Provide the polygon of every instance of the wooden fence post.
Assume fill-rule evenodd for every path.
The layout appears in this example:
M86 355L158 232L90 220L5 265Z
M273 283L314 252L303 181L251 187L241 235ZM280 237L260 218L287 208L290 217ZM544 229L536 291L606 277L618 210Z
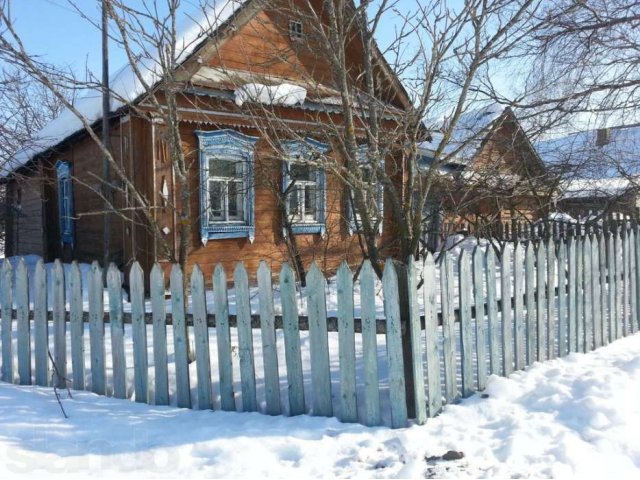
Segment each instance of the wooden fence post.
M34 330L35 384L41 386L46 386L50 383L48 379L49 363L48 351L49 347L48 325L47 312L47 276L43 261L40 257L37 262L35 268L34 281L35 287L34 310ZM84 389L84 369L82 369L82 379L76 384L74 380L74 389ZM74 368L74 379L80 374L80 369ZM77 312L72 303L72 320L73 322L73 312ZM74 323L72 322L72 335ZM72 268L72 279L73 277L73 266ZM72 292L72 301L74 297Z
M433 417L439 413L442 407L442 397L440 373L440 356L438 350L438 341L439 335L436 305L436 274L435 265L432 254L428 254L425 261L423 273L423 277L424 281L423 288L425 315L425 337L426 343L425 348L426 354L428 389L428 411L429 417Z
M111 338L113 392L114 397L119 398L126 398L126 361L124 349L124 329L122 299L122 284L121 275L115 264L110 263L107 273L107 282L109 297L109 314Z
M168 363L166 325L165 284L164 272L158 263L154 263L150 275L150 290L152 307L153 339L154 379L155 379L154 394L154 401L156 405L169 405L168 378Z
M209 334L207 321L206 294L204 283L204 276L199 266L196 264L193 268L191 276L191 289L194 339L196 363L197 387L198 409L203 410L213 409L211 378L210 349L209 346Z
M262 342L265 383L266 413L270 415L281 415L281 410L280 386L279 379L277 349L274 316L273 294L271 272L265 261L263 259L258 267L257 277L259 294L261 338Z
M280 281L285 348L286 369L287 373L289 405L289 415L293 416L305 413L305 400L303 384L303 379L300 344L298 311L296 297L295 280L293 272L288 263L283 263L280 274Z
M191 408L190 381L189 374L188 343L187 327L185 317L184 279L182 270L178 264L174 264L171 269L170 280L174 343L174 353L176 384L177 407L182 408Z
M91 270L89 276L89 286L88 290L89 300L89 326L90 348L91 386L91 390L98 395L106 395L106 389L105 355L104 336L104 310L103 281L102 270L96 260L91 264Z
M31 342L29 314L29 285L26 265L23 257L21 257L16 270L16 299L17 315L16 319L17 327L17 343L18 365L19 380L21 385L31 385Z
M358 418L356 395L356 372L354 314L353 281L352 273L345 261L340 264L337 274L338 326L339 344L340 390L340 419L344 422L357 422Z
M214 293L214 301L216 325L218 363L219 375L219 384L222 410L229 411L234 411L236 408L233 387L233 376L228 303L226 274L222 265L220 263L215 266L213 277Z
M242 401L243 411L249 412L253 411L257 411L255 368L253 344L253 336L251 322L251 309L249 293L249 282L246 270L242 262L237 262L234 272L234 284L236 292L236 304L237 326ZM204 323L206 326L206 318Z
M384 306L386 321L387 356L389 371L389 385L392 428L402 428L406 426L408 421L407 406L407 400L404 375L405 371L403 363L401 322L398 291L398 278L393 260L389 259L385 263L383 278Z
M484 308L485 301L484 290L484 280L485 258L480 245L476 245L473 252L473 294L475 309L476 335L477 365L477 388L481 391L485 389L487 378L486 332L486 326ZM425 298L425 319L426 317L427 302Z

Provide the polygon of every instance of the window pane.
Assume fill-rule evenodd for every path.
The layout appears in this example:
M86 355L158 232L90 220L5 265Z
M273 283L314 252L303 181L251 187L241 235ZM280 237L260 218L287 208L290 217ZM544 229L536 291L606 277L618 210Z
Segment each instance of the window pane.
M228 190L229 198L228 202L229 214L229 220L243 220L243 199L242 182L228 182Z
M288 196L287 200L288 202L289 214L294 217L298 216L299 212L299 201L298 188L292 188Z
M305 185L304 192L305 206L304 213L306 220L310 221L316 219L316 190L315 185Z
M312 169L309 165L299 163L290 163L290 176L292 181L314 181Z
M209 209L210 207L209 215L210 221L219 221L224 219L224 182L212 181L209 184Z
M236 161L226 159L222 159L213 157L209 157L209 177L223 177L234 178L234 177L241 178L241 163Z

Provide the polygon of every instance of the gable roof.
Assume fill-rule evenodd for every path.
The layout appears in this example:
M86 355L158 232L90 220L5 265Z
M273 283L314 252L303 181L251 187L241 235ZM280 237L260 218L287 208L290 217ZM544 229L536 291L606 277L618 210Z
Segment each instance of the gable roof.
M484 139L485 135L499 118L503 116L507 108L494 102L490 104L464 112L460 115L456 124L451 133L449 140L442 150L442 155L454 155L450 163L468 163L474 156ZM424 152L427 158L434 158L428 154L434 154L444 137L444 133L440 131L431 131L431 141L421 142L418 146L418 150Z
M448 143L443 147L442 155L450 157L445 165L440 166L441 173L445 173L466 168L473 162L482 146L499 127L505 122L513 122L516 127L516 133L522 136L526 146L541 167L543 163L511 108L495 103L490 103L461 114L451 134ZM445 135L440 131L435 131L431 134L431 140L418 144L419 165L424 168L431 164L435 160L434 155Z
M563 169L566 176L577 176L582 178L603 179L619 177L621 170L627 174L636 175L640 174L638 167L640 155L640 125L614 127L607 129L593 129L576 132L569 135L537 142L536 147L541 157L549 166Z

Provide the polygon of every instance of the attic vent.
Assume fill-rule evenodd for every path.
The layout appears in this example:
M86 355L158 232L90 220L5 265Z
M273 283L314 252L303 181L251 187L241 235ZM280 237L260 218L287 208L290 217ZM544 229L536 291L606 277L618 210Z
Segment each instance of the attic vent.
M289 34L291 39L298 40L303 38L303 27L301 22L293 20L290 20L289 25Z

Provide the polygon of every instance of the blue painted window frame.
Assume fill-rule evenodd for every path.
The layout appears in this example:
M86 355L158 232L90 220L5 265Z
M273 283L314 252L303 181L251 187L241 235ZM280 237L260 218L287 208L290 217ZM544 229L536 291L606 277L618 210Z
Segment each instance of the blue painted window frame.
M71 169L71 165L68 161L60 160L55 164L57 179L59 226L61 246L67 244L73 247L75 243L75 229L73 187Z
M353 210L353 191L351 188L349 192L350 197L347 203L347 215L349 236L362 231L361 225L357 221L355 213ZM382 183L376 180L376 202L378 211L380 215L380 220L378 224L378 234L381 235L383 230L384 208L384 187ZM367 155L368 151L368 146L362 146L358 148L357 155L357 160L358 166L368 166L368 159ZM381 158L381 166L383 169L385 165L384 158Z
M305 159L310 159L315 156L320 156L326 154L330 149L329 145L310 138L306 138L303 140L292 140L281 142L284 158L282 164L282 191L286 192L290 185L291 181L289 173L292 163L297 161L304 163ZM325 169L321 167L315 169L317 186L319 198L316 211L317 218L315 222L292 222L291 228L293 235L302 234L319 234L324 237L326 233L326 208L327 202L326 173ZM285 200L285 212L288 218L290 214L290 207L289 202ZM287 231L283 227L283 236L287 237Z
M202 244L206 246L207 242L214 239L242 238L247 237L252 244L255 237L255 224L254 201L255 194L254 177L254 150L259 137L252 137L230 129L209 131L194 131L198 139L200 171L200 234ZM243 168L243 205L244 219L240 221L211 221L209 215L209 158L211 157L238 162L242 162Z

